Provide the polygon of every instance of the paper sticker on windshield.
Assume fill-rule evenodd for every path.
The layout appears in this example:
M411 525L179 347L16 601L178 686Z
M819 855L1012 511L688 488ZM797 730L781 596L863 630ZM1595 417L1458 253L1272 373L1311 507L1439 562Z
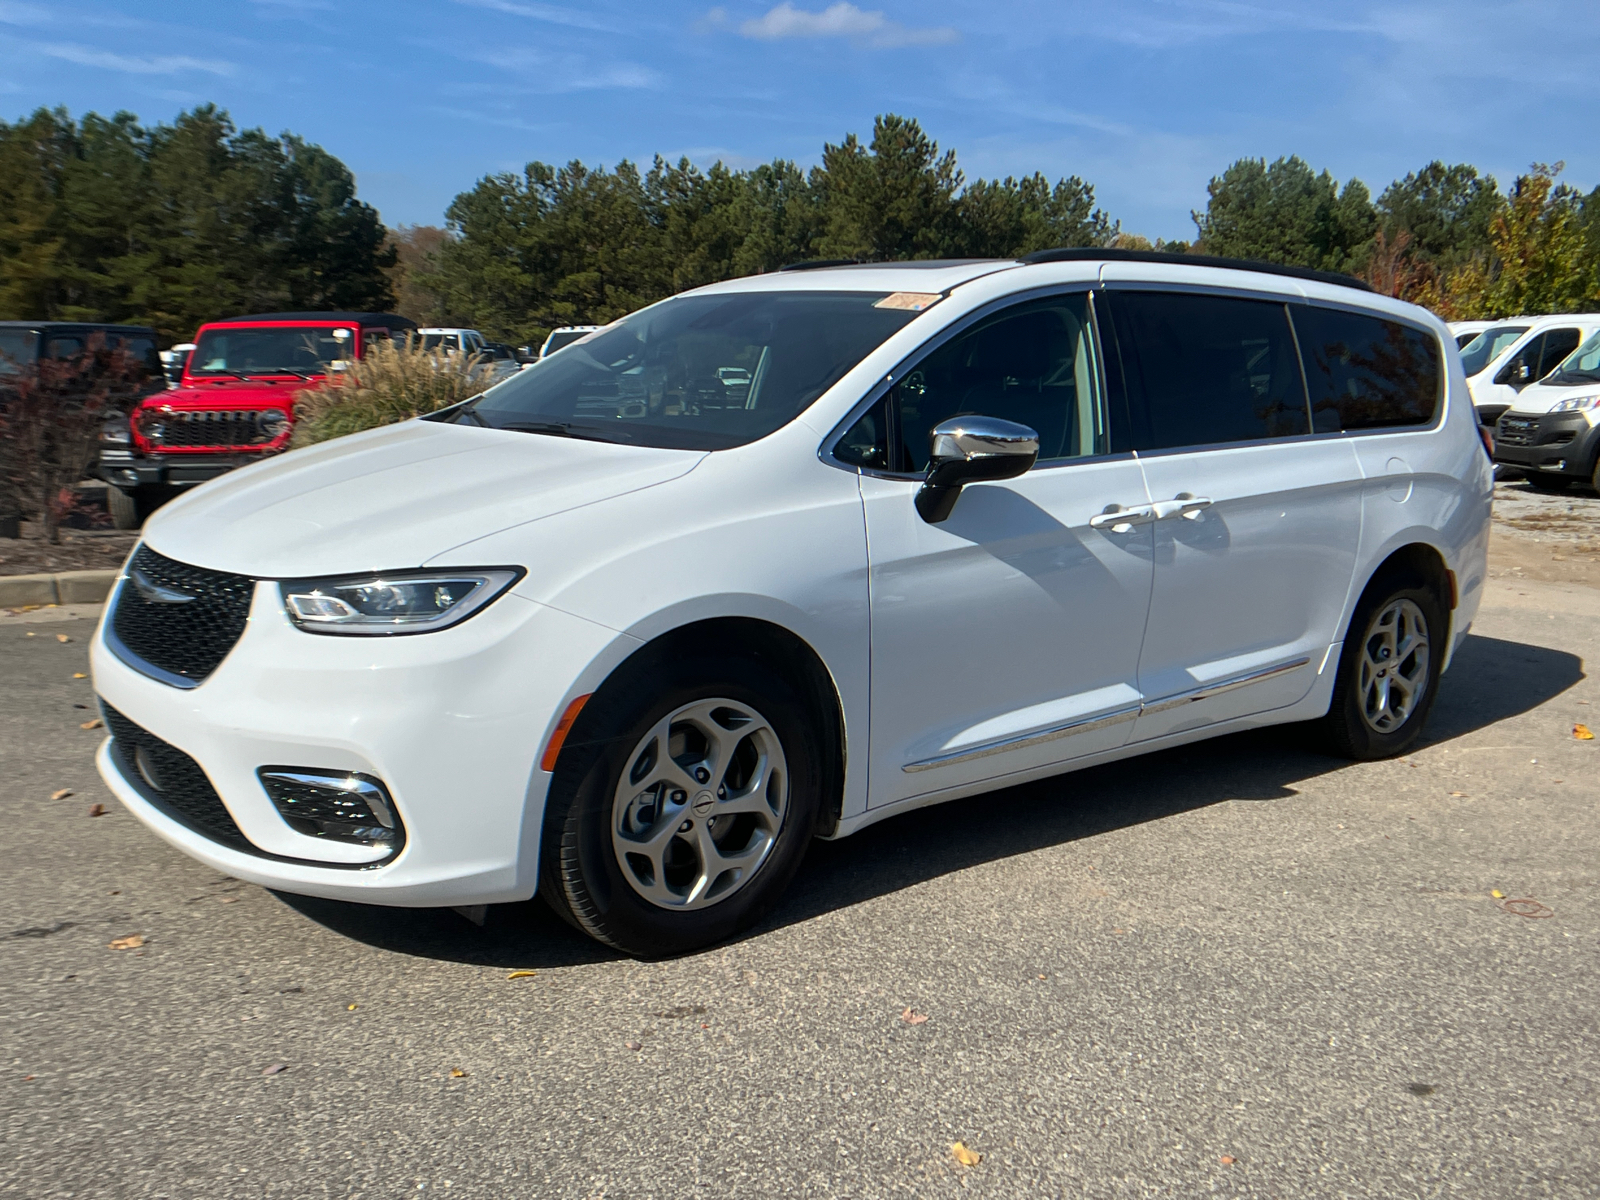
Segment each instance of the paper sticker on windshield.
M896 292L875 303L874 308L916 311L920 312L930 307L941 299L941 293Z

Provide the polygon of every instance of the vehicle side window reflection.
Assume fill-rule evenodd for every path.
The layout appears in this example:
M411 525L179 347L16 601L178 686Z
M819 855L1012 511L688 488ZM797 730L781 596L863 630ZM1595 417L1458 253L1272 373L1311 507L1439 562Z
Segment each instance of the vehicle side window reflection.
M865 467L882 460L894 471L921 473L928 468L932 427L955 416L982 415L1023 424L1040 434L1040 462L1075 458L1104 452L1098 381L1086 292L1021 303L1005 309L956 334L912 366L886 397L845 435L835 456Z
M1438 402L1441 374L1440 352L1436 339L1410 326L1356 313L1308 306L1296 308L1293 314L1311 396L1315 431L1334 432L1387 427L1426 425L1432 421Z
M1120 358L1129 391L1132 449L1149 450L1298 436L1309 431L1308 404L1285 307L1282 303L1189 293L1116 292L1113 301Z
M1557 368L1579 345L1581 338L1578 330L1569 328L1551 330L1546 334L1537 367L1531 374L1533 379L1542 379Z

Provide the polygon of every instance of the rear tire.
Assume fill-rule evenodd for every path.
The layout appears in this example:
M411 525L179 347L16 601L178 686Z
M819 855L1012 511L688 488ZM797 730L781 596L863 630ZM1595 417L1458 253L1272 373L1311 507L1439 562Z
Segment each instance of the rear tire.
M1449 620L1435 585L1408 572L1380 575L1368 587L1356 609L1341 652L1339 670L1328 714L1322 720L1322 733L1332 752L1356 760L1372 760L1395 756L1409 749L1420 735L1438 692L1439 674L1447 648Z
M564 917L598 940L633 956L659 957L683 953L724 940L760 920L788 886L816 829L826 781L821 728L790 682L752 659L709 656L663 661L647 672L622 672L587 704L557 764L545 815L540 893Z

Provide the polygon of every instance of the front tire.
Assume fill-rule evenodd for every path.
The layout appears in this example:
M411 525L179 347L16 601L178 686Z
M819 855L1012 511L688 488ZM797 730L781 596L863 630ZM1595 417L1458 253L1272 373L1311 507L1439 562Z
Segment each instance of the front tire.
M128 492L112 484L107 491L107 504L115 530L138 530L151 513L167 498L164 492L152 487L141 487Z
M753 660L710 657L670 661L609 683L583 712L581 742L562 751L547 808L540 890L547 902L589 935L628 954L649 958L682 953L724 940L757 921L769 910L795 874L815 829L826 780L818 724L790 683Z
M1435 701L1448 633L1448 618L1436 588L1421 578L1392 575L1375 579L1357 607L1345 640L1329 712L1323 720L1323 730L1331 749L1343 756L1358 760L1382 759L1406 752L1418 738Z

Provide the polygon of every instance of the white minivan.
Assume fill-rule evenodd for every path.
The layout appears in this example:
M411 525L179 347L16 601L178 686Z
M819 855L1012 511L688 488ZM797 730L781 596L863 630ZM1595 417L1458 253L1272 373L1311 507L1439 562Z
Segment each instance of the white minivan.
M837 838L917 807L1251 727L1313 721L1337 753L1375 759L1413 745L1481 599L1492 475L1450 332L1434 316L1340 276L1154 252L1065 249L1014 259L795 268L703 287L636 312L456 408L284 455L209 483L156 513L122 574L92 646L94 681L109 734L97 761L108 786L153 832L219 871L275 889L385 905L472 906L542 897L590 935L635 955L671 954L722 939L754 922L779 898L813 837Z

